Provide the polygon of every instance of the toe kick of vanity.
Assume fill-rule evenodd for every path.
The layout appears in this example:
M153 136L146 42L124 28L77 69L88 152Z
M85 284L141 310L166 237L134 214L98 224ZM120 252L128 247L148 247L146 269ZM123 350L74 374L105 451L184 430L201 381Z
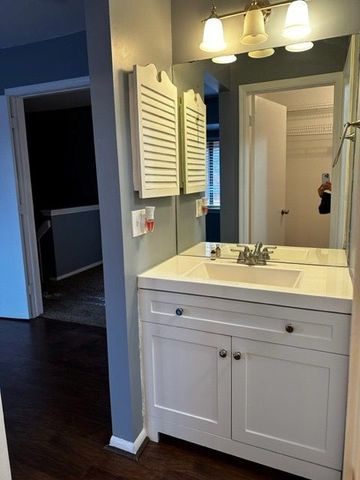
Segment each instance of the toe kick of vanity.
M159 433L164 433L314 480L340 480L342 470L349 346L350 315L339 313L277 306L233 300L144 289L139 289L141 347L145 405L145 420L148 436L157 442Z

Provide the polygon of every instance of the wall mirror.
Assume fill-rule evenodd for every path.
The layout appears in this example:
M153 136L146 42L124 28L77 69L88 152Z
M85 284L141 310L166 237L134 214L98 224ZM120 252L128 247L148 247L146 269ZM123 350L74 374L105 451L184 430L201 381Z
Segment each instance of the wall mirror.
M299 53L289 52L279 47L271 57L259 59L250 58L246 53L238 55L235 63L224 65L215 64L210 60L202 60L173 66L173 79L180 93L191 88L203 95L207 108L207 190L204 194L180 195L177 199L177 228L178 254L208 256L215 244L220 244L222 257L236 257L239 245L261 243L277 247L271 256L272 261L346 266L351 212L352 173L354 150L350 141L345 141L339 163L333 168L333 162L345 122L350 120L351 110L351 51L354 38L347 36L316 41L312 50ZM202 196L207 196L209 204L208 214L197 219L195 215L195 202ZM324 200L319 196L318 188L325 182L325 174L329 175L332 188L325 191ZM324 213L318 212L321 202Z

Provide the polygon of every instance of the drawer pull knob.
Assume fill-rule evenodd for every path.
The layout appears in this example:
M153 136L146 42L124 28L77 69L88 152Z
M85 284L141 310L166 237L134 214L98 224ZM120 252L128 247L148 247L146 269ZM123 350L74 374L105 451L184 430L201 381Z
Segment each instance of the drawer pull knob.
M241 358L241 352L234 352L233 357L235 360L240 360Z
M221 351L220 349L219 356L222 358L226 358L227 356L227 350L223 349Z
M294 327L291 325L286 325L285 329L287 333L288 332L289 333L293 333L294 331Z
M176 315L178 316L182 316L183 314L183 308L180 308L180 307L176 309Z

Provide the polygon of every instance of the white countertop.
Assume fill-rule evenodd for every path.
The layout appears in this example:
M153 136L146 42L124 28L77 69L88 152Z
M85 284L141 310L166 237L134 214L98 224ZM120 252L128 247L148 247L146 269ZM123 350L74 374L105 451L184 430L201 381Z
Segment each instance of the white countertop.
M346 251L342 249L333 249L306 247L278 246L271 255L270 261L272 262L305 264L318 265L339 266L348 267ZM182 252L181 255L192 256L210 257L210 252L218 243L201 242ZM238 244L226 243L219 243L220 246L222 251L222 258L237 258L237 252L232 252L232 249L239 249Z
M348 268L311 265L272 263L267 266L239 266L239 268L271 268L291 270L296 270L301 272L299 281L295 287L291 288L285 287L205 279L187 278L186 274L202 263L219 263L237 265L234 260L218 259L214 262L205 258L178 255L158 265L138 276L138 287L148 289L223 298L291 307L351 314L353 290Z

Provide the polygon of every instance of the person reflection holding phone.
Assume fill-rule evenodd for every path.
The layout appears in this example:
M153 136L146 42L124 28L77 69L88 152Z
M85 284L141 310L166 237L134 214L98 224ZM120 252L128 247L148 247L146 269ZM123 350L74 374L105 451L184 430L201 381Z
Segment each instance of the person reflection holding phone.
M332 185L330 181L328 181L324 183L318 188L318 193L321 199L321 202L319 206L319 213L322 214L329 214L331 210L331 195Z

